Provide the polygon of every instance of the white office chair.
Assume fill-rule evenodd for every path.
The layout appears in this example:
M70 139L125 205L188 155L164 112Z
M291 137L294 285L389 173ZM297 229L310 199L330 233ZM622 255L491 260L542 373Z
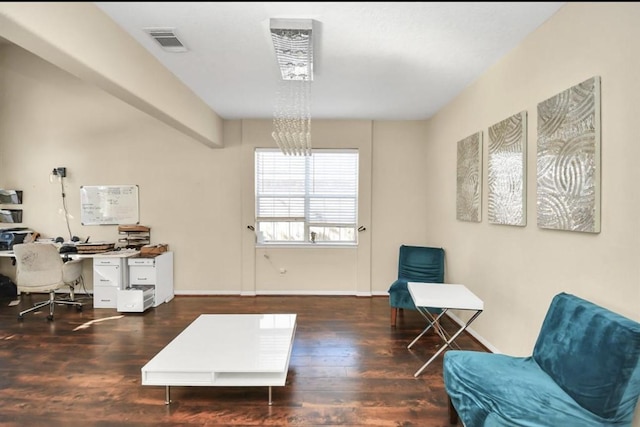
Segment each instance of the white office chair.
M32 307L19 313L18 319L22 320L25 314L49 305L49 311L48 320L53 320L54 306L58 304L75 306L78 311L82 311L82 303L75 300L75 287L81 280L82 269L81 260L72 260L64 263L57 249L53 244L37 243L14 244L13 248L16 261L16 282L18 293L49 292L49 300L37 303ZM60 299L55 299L55 291L68 286L70 290L68 298Z

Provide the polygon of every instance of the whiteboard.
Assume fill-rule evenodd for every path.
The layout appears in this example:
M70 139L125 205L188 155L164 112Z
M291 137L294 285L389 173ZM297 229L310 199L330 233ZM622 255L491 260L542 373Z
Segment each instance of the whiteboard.
M139 190L137 185L120 185L116 186L80 186L81 220L82 225L104 225L135 224L139 224Z

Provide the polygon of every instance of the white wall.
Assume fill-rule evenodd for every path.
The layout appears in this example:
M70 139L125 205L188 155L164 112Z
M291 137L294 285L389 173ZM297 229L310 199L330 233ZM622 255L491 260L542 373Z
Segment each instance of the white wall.
M151 227L151 243L166 242L175 253L176 289L197 292L239 292L241 275L240 183L238 179L241 141L233 137L240 122L229 122L224 130L229 135L225 149L212 149L178 132L174 129L16 46L4 45L0 49L0 187L24 190L23 224L39 232L45 237L69 237L64 220L60 186L49 182L49 174L54 167L66 167L68 175L65 182L72 234L95 241L117 241L117 226L81 226L79 215L79 188L83 185L104 185L137 184L140 188L140 223ZM0 266L6 274L13 274L12 266L5 259ZM85 279L91 283L91 268L85 268Z
M0 36L80 78L97 86L141 110L211 147L222 147L223 127L222 119L205 103L154 57L94 4L90 2L42 2L35 4L24 2L0 2Z
M553 296L560 292L568 292L590 300L636 320L640 320L640 217L638 119L640 115L640 57L636 54L640 49L640 3L584 3L567 4L546 23L467 89L428 123L426 135L426 166L432 170L425 193L428 198L440 202L427 211L431 227L426 234L430 241L443 242L447 251L448 281L466 284L485 301L485 311L473 325L473 329L499 350L510 354L529 355L532 349L544 315ZM593 76L601 76L602 96L601 232L597 234L540 229L536 224L536 164L537 104L562 91ZM456 142L477 131L484 131L484 168L487 163L487 127L523 110L528 111L527 227L494 225L487 222L487 186L484 178L482 223L469 223L456 220Z
M245 274L242 287L244 294L269 293L285 293L344 294L368 296L372 294L370 274L371 233L367 231L358 234L358 247L324 247L320 246L299 248L256 247L254 232L245 232L243 238L243 263ZM372 122L364 120L356 121L339 121L324 120L312 122L312 148L342 148L357 149L359 154L359 198L358 203L359 225L371 229L371 178ZM244 120L242 132L243 156L242 165L243 194L242 201L243 217L246 225L255 225L254 152L256 148L276 147L271 135L272 120ZM279 269L285 269L285 273L281 274Z
M447 253L447 281L466 283L486 300L487 309L473 327L500 351L528 353L551 296L561 290L574 292L636 319L639 315L638 222L639 197L633 186L638 180L634 119L638 112L635 100L638 32L634 23L640 12L636 3L570 3L429 122L314 121L314 141L320 146L358 147L364 155L361 198L362 250L348 252L333 274L309 283L318 260L297 254L275 259L292 274L281 276L255 247L253 237L245 227L253 222L253 148L271 144L269 121L225 121L224 149L210 149L107 94L13 45L1 47L0 133L2 186L25 190L25 224L48 236L66 235L58 187L48 182L48 173L56 166L68 167L67 191L73 234L94 239L117 239L115 226L80 226L77 189L80 185L137 184L141 186L141 222L152 227L152 241L169 243L176 253L176 291L186 293L322 292L383 294L395 276L399 244L424 244L444 247ZM596 235L542 230L535 226L535 137L537 103L592 75L602 76L602 232ZM528 224L525 228L490 225L486 222L486 202L481 224L455 221L455 142L525 108L529 112ZM321 262L334 266L335 252Z
M640 320L640 214L638 120L640 116L640 58L637 53L640 49L640 3L592 3L569 3L428 122L426 137L426 166L431 172L425 192L428 198L439 201L427 210L427 219L432 226L426 234L428 241L442 242L447 252L447 280L452 283L464 283L485 301L485 311L472 326L475 332L499 351L516 355L530 355L551 298L559 292L568 292L585 298L635 320ZM540 229L536 224L536 164L537 104L566 89L593 76L601 76L601 233L595 234ZM456 141L481 130L485 136L483 155L486 176L487 143L486 134L488 127L522 110L528 111L527 224L525 228L488 224L487 219L487 185L484 179L482 223L467 223L456 220ZM640 408L637 408L633 426L640 427ZM466 313L458 312L459 317L466 318Z
M433 226L427 214L440 203L440 195L433 197L427 193L428 183L433 172L427 165L427 142L425 138L426 123L422 121L378 121L374 123L373 138L373 171L372 242L372 272L371 276L373 293L386 293L390 285L397 277L399 247L403 244L409 245L446 246L446 242L431 239L428 232Z
M360 234L358 248L265 249L255 247L255 236L246 226L254 223L253 155L255 147L273 147L271 120L224 121L225 148L208 148L106 93L14 45L0 46L0 187L24 190L24 224L47 237L69 237L64 219L59 182L49 183L49 174L54 167L67 167L65 182L72 234L95 241L114 241L118 239L117 226L84 226L80 224L79 189L81 185L110 185L135 184L140 186L140 223L151 227L152 243L168 243L175 254L175 289L177 294L233 294L252 295L262 293L298 294L383 295L396 275L398 245L402 243L420 243L427 225L423 220L426 203L420 187L429 172L422 165L424 122L313 121L313 139L315 148L358 148L360 156L359 223L367 229ZM7 259L0 261L0 272L12 276L14 270ZM85 263L85 279L90 286L92 278L90 263ZM383 197L374 197L374 180ZM372 254L378 258L379 266L372 266ZM280 267L287 269L287 274L279 274ZM392 203L379 202L388 196Z

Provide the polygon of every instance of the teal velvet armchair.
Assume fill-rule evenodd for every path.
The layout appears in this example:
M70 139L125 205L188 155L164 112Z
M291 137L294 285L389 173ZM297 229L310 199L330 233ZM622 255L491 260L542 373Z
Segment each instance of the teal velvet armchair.
M565 426L630 426L640 393L640 324L573 295L562 293L554 297L544 320L532 354L528 357L514 357L506 355L469 351L448 351L444 357L443 372L445 387L450 399L450 420L454 425L459 417L466 427Z
M396 327L397 314L399 310L406 309L416 309L408 290L407 282L444 283L444 275L445 271L444 260L445 253L443 248L417 246L401 245L399 250L398 273L397 279L392 283L388 291L389 295L389 302L391 309L391 326ZM428 310L439 313L439 310Z

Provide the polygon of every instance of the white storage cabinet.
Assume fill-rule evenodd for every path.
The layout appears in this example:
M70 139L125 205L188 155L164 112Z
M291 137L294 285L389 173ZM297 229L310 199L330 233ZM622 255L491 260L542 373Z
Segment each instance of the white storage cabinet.
M117 308L119 312L143 312L151 306L156 307L161 304L169 301L174 298L173 279L173 252L169 251L153 257L133 257L128 259L128 267L129 273L128 288L118 291L117 302Z
M123 289L127 287L128 280L127 267L127 258L123 257L100 257L96 256L93 260L93 276L94 308L117 308L117 294L119 289Z

